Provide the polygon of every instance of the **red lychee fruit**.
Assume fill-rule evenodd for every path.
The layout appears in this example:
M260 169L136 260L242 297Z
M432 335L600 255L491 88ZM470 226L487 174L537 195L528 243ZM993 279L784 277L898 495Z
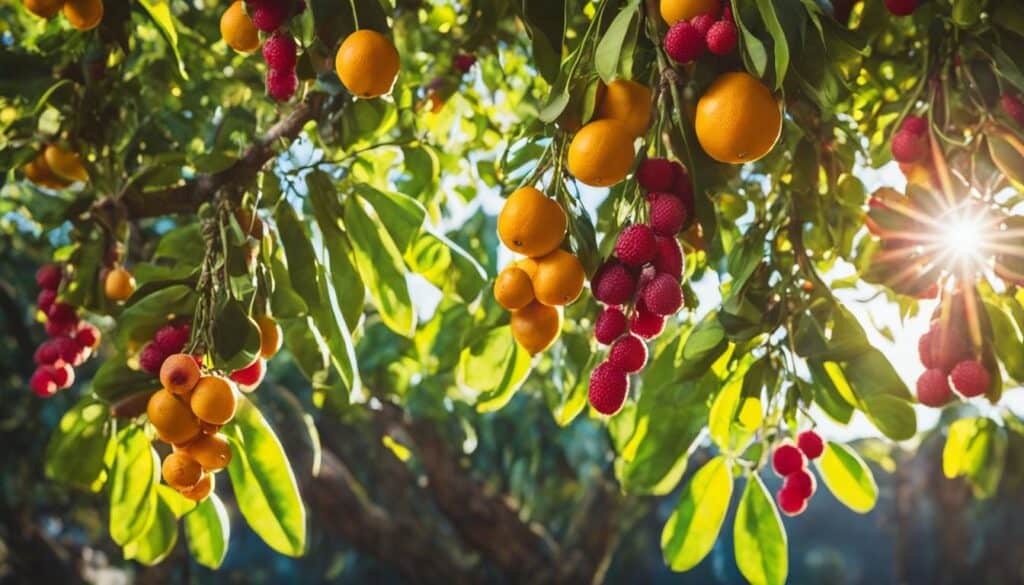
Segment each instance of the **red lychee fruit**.
M721 20L714 23L707 32L706 37L706 44L709 51L713 54L721 56L727 55L735 50L737 44L738 38L736 27L731 21L725 20Z
M50 366L40 366L34 372L30 379L29 384L34 393L41 397L49 397L56 393L57 389L57 385L53 377L53 368Z
M701 14L694 17L690 20L690 24L696 29L701 36L706 38L709 31L716 22L714 16L711 14Z
M453 58L453 65L454 69L463 74L468 73L476 62L477 60L476 56L472 54L460 53Z
M75 307L67 303L59 302L54 302L47 312L48 322L54 323L54 326L65 332L71 329L78 324L79 318Z
M808 459L813 460L819 457L823 453L824 447L824 443L822 438L816 431L808 429L798 434L797 441L798 447Z
M655 233L662 236L675 236L683 227L687 218L685 206L678 197L665 193L654 193L650 198L650 225Z
M806 510L808 500L801 497L801 494L793 490L787 490L784 488L777 493L777 500L780 510L787 516L793 517L801 514Z
M684 259L681 246L675 237L669 237L659 236L656 239L657 251L653 264L657 272L670 275L678 281L682 276L684 264Z
M652 229L646 224L634 224L626 228L620 233L615 245L615 254L617 258L627 265L638 266L648 263L653 259L656 253L655 235Z
M796 471L786 476L783 483L782 490L784 491L788 490L800 496L800 498L805 500L810 498L816 490L816 481L814 475L805 468Z
M921 116L912 115L908 115L903 121L900 128L901 131L906 131L917 136L924 136L928 130L928 124L927 119Z
M647 192L658 192L671 191L675 183L676 177L675 165L669 160L665 158L647 158L640 162L636 171L636 179L639 186Z
M991 383L991 376L988 370L981 362L974 360L966 360L956 364L950 373L950 377L953 386L958 393L967 398L979 396L986 393Z
M916 9L918 4L918 0L885 0L885 4L890 13L896 16L906 16L912 14Z
M83 323L79 328L74 337L75 342L81 347L91 349L95 349L99 344L101 337L99 330L93 325L88 323Z
M948 382L946 373L939 369L928 369L917 379L916 388L918 401L923 405L936 408L946 405L952 398L952 392Z
M930 331L924 334L919 338L918 345L918 351L919 359L926 369L930 369L936 367L936 365L932 353L933 337L933 333Z
M951 324L946 327L935 327L930 331L931 345L931 360L936 368L948 373L958 363L970 357L971 350L968 344L967 338L960 327Z
M704 53L706 47L704 37L689 21L678 21L668 31L664 40L664 48L667 55L678 63L685 64L694 61Z
M912 163L921 159L925 156L927 143L922 137L908 131L900 130L894 136L892 142L892 153L893 157L897 162L904 163Z
M60 390L70 388L73 384L75 379L74 370L70 364L64 363L47 367L52 368L51 376L59 391Z
M38 365L50 365L60 360L60 354L56 344L54 344L52 340L48 340L39 345L34 353L33 358L34 363Z
M162 327L154 334L153 341L162 351L166 355L181 353L189 338L190 330L189 325L177 326L169 324Z
M594 329L595 339L600 343L604 345L610 344L625 332L627 325L627 320L625 314L617 307L611 306L605 308L596 320Z
M804 468L806 462L804 454L797 446L792 443L787 441L778 446L772 454L772 465L774 472L782 478Z
M669 274L658 274L643 290L643 296L644 304L653 314L665 316L675 314L683 304L682 292L678 280Z
M592 291L595 299L609 305L619 305L628 302L633 296L636 284L633 275L625 265L615 260L609 260L600 268L592 281Z
M628 373L634 373L642 369L646 363L648 357L648 353L646 345L642 340L634 335L627 335L620 338L613 343L609 352L608 358L608 362L620 368Z
M49 290L54 290L58 289L62 278L62 272L59 266L52 264L47 264L40 267L37 271L35 276L37 285L42 289Z
M253 25L259 30L265 32L273 32L282 26L288 18L291 3L283 0L250 0L251 18Z
M626 372L620 368L608 362L603 362L594 369L591 375L588 393L589 403L600 413L606 415L616 414L622 407L628 394L629 382Z
M158 374L164 361L168 355L154 342L149 342L143 349L139 356L139 360L140 368L146 372L154 375Z
M294 39L290 35L279 33L275 33L263 43L262 51L265 61L269 68L284 71L294 71L296 66L296 56L297 46Z
M46 315L52 307L56 300L57 294L56 290L50 289L42 289L37 297L37 309Z
M61 336L50 339L61 361L77 366L81 364L84 358L83 349L75 340L67 336Z
M648 310L641 299L636 306L630 324L630 331L644 339L652 339L661 334L664 328L665 320L663 316L657 315Z
M287 101L293 97L298 87L298 80L294 70L286 70L268 69L266 76L266 87L268 95L277 101Z

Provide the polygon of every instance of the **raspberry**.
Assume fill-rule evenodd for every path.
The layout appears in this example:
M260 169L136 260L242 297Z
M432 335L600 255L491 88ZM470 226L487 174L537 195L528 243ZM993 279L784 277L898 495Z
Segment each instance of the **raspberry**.
M685 206L680 199L667 193L656 193L651 197L650 206L650 224L655 233L662 236L674 236L681 230L687 219Z
M802 497L800 493L794 490L788 490L784 488L777 493L777 500L780 510L786 515L790 517L800 515L806 510L807 504L807 499Z
M1014 120L1019 125L1024 126L1024 103L1018 96L1008 93L1004 93L1000 100L1000 104L1004 112Z
M75 333L74 340L81 347L91 349L95 349L99 343L101 336L99 330L91 324L85 323L80 326L79 330Z
M251 18L254 26L259 30L265 32L271 32L276 30L282 26L287 19L289 14L290 3L282 0L252 0L249 4L252 9Z
M188 341L190 332L190 327L186 324L180 326L166 325L158 330L154 336L153 341L161 350L165 355L169 355L181 352Z
M897 162L906 163L912 163L917 161L924 157L926 153L926 142L922 137L905 130L900 130L894 136L892 142L892 153L893 157Z
M65 363L58 366L48 366L51 370L51 376L58 389L66 389L73 385L75 379L74 370L70 364Z
M817 459L823 453L824 447L824 442L819 434L812 430L807 430L800 433L797 438L797 445L807 458L811 460Z
M616 414L622 407L628 394L629 382L626 372L620 368L608 362L603 362L594 369L591 375L588 393L589 403L600 413L606 415Z
M142 370L146 372L154 375L158 374L162 365L168 354L163 351L155 342L149 342L143 349L139 356L139 363Z
M62 278L62 272L59 266L52 264L47 264L40 267L37 271L35 276L37 285L42 289L49 290L56 290L60 285Z
M918 343L918 349L919 359L926 369L936 368L936 365L932 355L933 333L930 331L921 336Z
M667 33L664 40L664 48L669 57L681 64L690 63L702 55L705 49L705 43L703 35L690 23L685 21L681 21L674 24Z
M39 366L31 376L29 384L32 390L40 397L49 397L56 393L57 386L53 378L53 368L49 366Z
M288 70L268 69L266 77L266 87L268 95L277 101L286 101L293 97L298 87L298 80L294 70Z
M637 303L631 322L630 327L631 332L645 339L651 339L660 335L664 328L665 318L648 311L642 300Z
M701 14L694 17L690 20L690 24L695 28L702 37L707 37L708 32L715 23L716 22L714 18L711 14Z
M83 360L83 356L82 347L70 337L64 336L52 338L51 342L55 349L60 360L73 365L79 365Z
M656 253L655 235L649 226L642 224L635 224L626 228L620 233L615 245L615 256L624 263L631 266L639 266L652 261Z
M671 191L676 179L676 171L674 162L664 158L647 158L640 162L635 175L637 182L641 188L649 192Z
M599 301L609 305L619 305L627 302L632 298L635 288L635 280L629 269L618 261L610 260L600 268L592 281L593 296Z
M952 397L952 392L949 386L946 375L942 370L936 369L928 369L919 377L916 384L917 396L919 402L925 406L934 407L941 407L950 401Z
M772 456L772 465L774 472L782 478L803 469L805 465L805 457L802 451L795 445L787 441L776 448Z
M655 268L658 273L670 275L678 281L682 276L684 261L681 247L675 237L668 237L658 236L656 239L657 253L653 262Z
M890 13L896 16L906 16L912 14L915 10L917 8L918 0L885 0L885 4Z
M816 481L814 475L806 469L801 469L785 477L782 488L783 491L790 491L800 496L801 499L807 500L812 496L816 490Z
M908 115L903 121L900 128L901 131L906 131L918 136L924 136L928 130L928 122L924 117L912 115Z
M628 373L632 373L637 372L643 368L646 363L648 356L648 351L646 346L641 339L633 335L627 335L614 342L609 352L608 362L620 368Z
M959 394L968 398L982 395L987 391L991 382L991 375L982 363L975 360L962 361L955 365L950 374L953 386Z
M461 53L454 57L453 62L453 67L459 72L464 74L469 72L477 60L476 55Z
M610 344L625 332L627 324L626 315L617 307L607 307L598 317L595 323L594 330L595 339L600 343L604 345Z
M663 316L675 314L682 307L683 299L679 283L674 277L668 274L658 274L643 290L643 298L645 306L654 314Z
M267 66L272 69L288 72L294 71L296 66L296 53L297 47L294 39L286 34L276 33L264 42L262 52Z
M736 27L731 21L725 20L721 20L714 23L707 32L706 37L706 42L708 50L714 55L723 56L735 51L738 39Z
M50 365L60 360L59 350L52 340L48 340L39 345L34 353L33 360L37 365Z
M57 295L56 291L52 289L45 289L40 291L39 295L37 297L37 306L39 310L45 314L47 314L55 302Z

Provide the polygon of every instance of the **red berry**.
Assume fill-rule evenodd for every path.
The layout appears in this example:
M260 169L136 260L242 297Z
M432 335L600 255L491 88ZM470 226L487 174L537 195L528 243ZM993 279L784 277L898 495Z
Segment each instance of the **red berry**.
M619 411L625 402L629 388L629 381L626 372L620 368L608 362L603 362L594 369L591 375L588 393L589 402L600 414L611 415Z
M477 60L476 55L461 53L454 57L453 62L453 67L462 74L468 73Z
M83 349L72 337L63 336L50 339L61 361L75 365L79 365L84 360Z
M618 305L626 303L632 298L636 285L633 275L626 266L616 260L609 260L600 268L592 281L592 288L595 299L609 305Z
M669 237L659 236L656 239L657 251L653 264L657 272L670 275L678 281L681 279L684 265L684 259L681 246L675 237Z
M596 320L594 329L595 339L600 343L606 345L610 344L625 332L627 325L627 320L625 314L617 307L606 307Z
M651 192L668 191L672 191L676 178L676 165L670 160L663 158L647 158L640 162L636 171L636 179L639 186L646 191Z
M620 233L615 245L615 256L624 263L631 266L639 266L652 261L656 253L655 235L649 226L642 224L635 224L626 228Z
M637 304L630 324L630 330L635 334L645 339L651 339L661 334L664 328L665 318L655 314L648 310L641 299Z
M153 341L162 351L165 355L169 355L182 352L189 338L190 329L187 324L183 326L177 326L169 324L160 328L154 335Z
M696 29L701 36L706 38L708 32L716 21L712 14L701 14L694 17L690 20L690 24Z
M897 162L904 163L911 163L916 162L924 157L926 153L926 140L916 134L903 130L899 130L894 136L892 142L892 153L893 157Z
M675 236L685 224L687 217L685 206L681 200L675 196L667 193L655 193L650 199L650 224L655 233L662 236Z
M81 347L91 349L95 349L98 345L101 338L99 330L93 324L84 323L79 328L74 337L77 344Z
M813 430L807 430L798 434L797 441L797 445L807 458L811 460L817 459L823 453L824 447L824 442L820 435Z
M47 312L48 320L54 322L67 329L71 328L77 324L79 319L76 308L68 303L60 302L55 302Z
M695 204L693 186L692 180L685 168L681 165L677 165L677 169L676 180L673 188L673 192L683 203L687 213L687 218L693 218L695 211Z
M714 23L707 32L706 39L707 48L713 54L721 56L727 55L735 50L737 44L738 38L736 27L730 20L721 20Z
M297 46L293 38L286 34L276 33L266 40L263 46L262 51L265 61L269 68L284 71L294 71L296 66L296 54Z
M931 343L931 360L935 363L933 367L947 373L958 363L970 357L971 349L968 344L967 339L960 327L951 324L945 328L935 327L930 331Z
M64 363L58 366L48 366L51 370L51 376L58 389L66 389L73 385L75 379L74 370L70 364Z
M918 6L918 0L885 0L885 4L890 13L897 16L906 16L912 14Z
M667 55L675 61L683 64L692 62L702 55L705 49L705 42L704 37L689 21L680 21L671 26L664 39L664 48Z
M50 365L60 360L60 354L56 345L52 340L48 340L39 345L34 353L33 360L37 365Z
M1019 125L1024 126L1024 102L1016 95L1009 93L1005 93L1001 96L1000 103L1003 111Z
M60 285L62 278L62 271L59 266L52 264L47 264L40 267L37 271L35 276L37 285L42 289L49 290L56 290Z
M251 14L251 19L254 26L259 30L265 32L273 32L282 26L289 16L290 2L279 0L251 0L249 3L252 9Z
M155 342L149 342L143 349L139 356L139 362L141 370L157 376L164 361L169 354L165 353Z
M928 123L925 117L912 115L908 115L903 121L900 128L901 131L906 131L918 136L922 136L926 134L928 130Z
M934 407L940 407L946 405L952 398L952 392L948 382L946 373L938 369L928 369L917 379L916 388L918 401L925 406Z
M790 517L800 515L806 510L807 504L807 499L802 497L801 494L793 490L788 490L784 488L777 493L777 500L780 510L786 515Z
M930 369L936 367L932 352L933 334L930 330L921 336L918 343L918 349L919 359L926 369Z
M800 469L795 472L790 474L785 477L782 488L783 491L790 491L800 496L800 498L805 500L810 498L816 490L816 481L814 476L808 469Z
M266 76L266 87L268 95L277 101L287 101L293 97L298 87L298 80L294 70L286 70L268 69Z
M991 375L981 362L974 360L965 360L955 365L950 374L951 383L958 393L967 398L979 396L987 392L991 382Z
M265 360L259 358L248 366L240 370L237 370L229 375L230 379L234 381L243 387L252 388L258 385L263 379L266 373L266 364Z
M607 361L628 373L632 373L637 372L643 368L646 363L648 356L648 351L644 342L639 338L633 335L627 335L620 338L612 344Z
M42 289L37 297L37 307L42 313L47 314L52 307L56 300L57 294L56 290L50 289Z
M682 292L678 280L669 274L658 274L643 290L643 298L645 306L654 314L665 316L675 314L683 304Z
M776 448L772 456L772 465L774 472L782 478L803 469L806 463L804 454L797 446L787 441Z
M53 368L50 366L39 366L31 376L29 384L32 390L40 397L49 397L56 393L57 389L57 385L53 378Z

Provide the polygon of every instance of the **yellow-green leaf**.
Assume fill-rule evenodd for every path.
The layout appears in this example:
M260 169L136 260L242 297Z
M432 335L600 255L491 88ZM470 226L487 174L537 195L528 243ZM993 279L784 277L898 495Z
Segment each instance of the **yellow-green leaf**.
M750 476L737 510L734 527L734 551L737 565L742 575L753 585L783 585L786 581L788 570L788 546L786 534L774 503L760 477L755 474Z
M830 441L826 446L824 453L817 463L817 467L826 485L839 501L854 511L862 514L872 510L878 498L878 489L873 476L866 463L850 447Z
M728 461L720 456L709 461L695 473L683 490L676 508L665 525L661 537L661 546L666 563L675 571L686 571L694 567L708 555L717 539L727 512L733 489L733 480Z

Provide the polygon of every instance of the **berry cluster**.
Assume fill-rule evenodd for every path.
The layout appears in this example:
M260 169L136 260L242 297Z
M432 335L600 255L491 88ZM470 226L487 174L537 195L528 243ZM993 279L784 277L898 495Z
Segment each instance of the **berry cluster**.
M209 496L214 486L214 473L226 467L231 459L231 448L226 438L218 430L233 419L237 406L237 392L232 382L222 377L210 374L204 375L195 356L178 353L166 357L159 371L160 380L163 387L151 396L147 405L147 415L161 440L173 446L173 451L162 462L162 475L165 482L188 498L199 502Z
M172 355L181 353L189 340L191 332L191 327L189 323L170 323L157 330L152 340L145 345L139 355L139 365L142 370L155 376L159 374L162 366L167 358Z
M306 11L305 0L245 0L244 4L240 1L233 2L221 18L221 32L226 42L234 49L243 52L251 52L260 46L258 30L268 35L262 45L262 54L267 65L266 84L267 95L278 101L286 101L292 98L299 86L296 72L297 54L297 43L286 29L289 19Z
M37 366L30 380L30 386L35 393L42 397L52 396L59 390L70 388L75 379L74 369L88 359L100 341L100 332L95 326L80 320L76 307L57 300L59 288L63 278L60 266L49 264L41 267L36 274L36 281L41 290L37 300L38 310L46 316L45 329L50 339L39 345L33 357Z
M717 20L714 13L700 14L688 20L680 20L671 26L664 39L664 48L667 55L675 61L681 64L691 63L699 58L707 51L718 56L728 55L734 51L737 45L738 37L737 29L732 17L731 8L727 5L722 12L721 18Z
M776 474L783 478L783 484L777 495L777 501L782 512L788 516L795 516L803 513L806 509L808 501L816 491L816 479L807 467L807 461L817 459L824 451L823 439L814 430L806 430L799 434L795 445L788 440L779 445L772 454L772 467Z
M982 362L977 359L963 323L958 320L951 319L944 322L940 320L933 321L929 330L919 339L918 346L919 359L927 370L917 379L916 388L918 400L923 405L937 408L945 405L953 399L953 389L966 399L983 395L988 391L992 381L991 374Z
M598 270L591 283L594 298L607 305L595 322L595 337L600 344L610 345L607 359L595 368L591 376L588 396L591 405L599 412L606 415L614 414L624 405L629 389L628 374L638 372L645 366L648 356L644 339L652 339L662 332L666 318L678 312L684 303L681 288L684 259L682 250L676 237L693 215L693 199L692 184L686 170L677 162L662 158L642 160L636 172L638 185L648 192L650 219L649 224L634 224L624 229L619 235L614 248L614 258L609 258Z

